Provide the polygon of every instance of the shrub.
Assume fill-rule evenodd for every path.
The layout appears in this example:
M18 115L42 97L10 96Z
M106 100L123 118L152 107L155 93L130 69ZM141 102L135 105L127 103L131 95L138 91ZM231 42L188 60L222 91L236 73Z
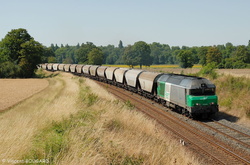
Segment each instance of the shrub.
M201 69L198 74L198 75L203 76L207 76L213 79L216 79L218 76L217 72L215 70L217 67L215 63L210 63L208 64Z
M237 69L246 68L247 66L247 64L243 62L243 61L236 58L226 58L221 64L221 68L233 69Z
M7 61L8 62L1 63L0 66L0 77L3 78L15 78L20 77L21 69L19 66L14 64L14 63Z

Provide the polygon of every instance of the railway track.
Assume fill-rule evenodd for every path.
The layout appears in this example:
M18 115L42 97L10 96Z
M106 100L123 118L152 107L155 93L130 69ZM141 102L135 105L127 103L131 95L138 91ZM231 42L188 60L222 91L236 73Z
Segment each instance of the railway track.
M250 156L246 155L240 151L233 148L213 136L203 132L195 127L190 125L176 117L168 113L166 113L160 108L144 100L140 96L116 87L111 85L103 84L105 83L97 82L106 88L110 92L120 99L125 101L129 100L133 104L134 104L137 109L143 112L149 116L153 118L162 125L165 129L174 133L181 140L182 144L195 152L207 157L207 161L212 164L250 164Z
M241 148L243 148L247 150L250 150L250 135L246 133L240 131L234 128L230 127L229 126L219 122L212 119L209 120L211 121L206 122L202 122L196 121L196 122L205 127L206 127L214 132L213 135L219 134L223 136L229 140L229 142L232 142L236 144L237 145L241 145Z

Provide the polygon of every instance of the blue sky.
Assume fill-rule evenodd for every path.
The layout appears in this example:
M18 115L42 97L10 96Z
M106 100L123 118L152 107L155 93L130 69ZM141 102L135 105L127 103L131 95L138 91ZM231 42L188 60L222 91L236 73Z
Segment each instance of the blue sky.
M7 33L12 29L23 28L27 29L30 35L45 46L50 46L51 43L60 45L61 44L75 45L78 43L92 42L98 46L111 44L117 46L121 39L124 45L133 44L138 41L144 41L148 43L158 42L172 46L203 46L223 44L230 42L234 45L247 45L250 38L250 0L7 0L0 0L0 39L4 38Z

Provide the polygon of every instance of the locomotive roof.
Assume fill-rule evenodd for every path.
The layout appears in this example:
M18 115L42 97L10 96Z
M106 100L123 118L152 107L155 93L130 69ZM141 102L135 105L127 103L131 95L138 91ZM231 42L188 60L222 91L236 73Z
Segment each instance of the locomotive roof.
M204 78L194 76L190 76L174 74L163 74L163 75L159 77L158 82L160 81L162 82L166 82L177 85L182 86L188 89L197 89L201 88L201 85L204 84L209 88L215 88L215 85L211 82L208 80Z

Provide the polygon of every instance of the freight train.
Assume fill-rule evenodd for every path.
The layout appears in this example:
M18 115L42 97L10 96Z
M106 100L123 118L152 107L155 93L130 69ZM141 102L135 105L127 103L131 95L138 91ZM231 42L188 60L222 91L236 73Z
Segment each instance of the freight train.
M144 70L124 68L92 65L68 64L57 64L48 63L39 65L41 68L50 71L59 71L70 72L77 75L82 76L88 77L92 79L104 82L120 87L138 94L162 104L167 107L185 115L194 118L206 118L218 112L218 98L216 94L216 86L208 80L204 78L200 77L182 75L165 73L150 72Z

